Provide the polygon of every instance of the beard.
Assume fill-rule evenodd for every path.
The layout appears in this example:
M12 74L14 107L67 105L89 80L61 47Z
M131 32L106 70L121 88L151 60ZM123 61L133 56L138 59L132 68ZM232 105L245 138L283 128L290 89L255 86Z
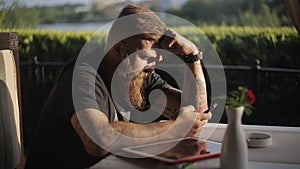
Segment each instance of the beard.
M117 77L114 79L116 80L115 84L117 84L113 90L115 90L115 92L118 96L117 101L119 105L127 110L132 110L133 108L140 111L145 109L146 108L147 98L144 85L146 80L150 73L151 72L146 72L142 70L137 71L131 67L130 67L129 63L127 63L123 64L129 66L129 69L119 69L116 71ZM123 71L126 70L128 71Z
M135 75L134 77L131 81L129 85L129 99L131 104L135 109L140 110L144 110L146 106L146 95L144 85L145 81L148 76L149 73L142 71Z

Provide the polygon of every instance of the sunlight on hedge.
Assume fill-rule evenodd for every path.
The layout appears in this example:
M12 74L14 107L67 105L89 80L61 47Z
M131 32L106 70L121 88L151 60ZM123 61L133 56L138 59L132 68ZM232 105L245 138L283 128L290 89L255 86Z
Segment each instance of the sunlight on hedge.
M232 64L247 65L252 64L254 59L259 59L262 65L278 67L300 68L299 48L300 44L299 36L295 28L291 27L245 27L223 26L202 26L197 29L189 27L177 27L173 29L194 42L196 44L200 44L199 30L210 40L220 56L223 63L226 64ZM31 30L9 30L18 32L19 36L19 41L21 61L32 61L35 56L40 60L55 61L66 61L77 57L84 44L91 38L94 33L93 31L82 32L68 31ZM97 32L97 37L99 45L103 45L105 41L105 32ZM3 31L9 31L7 30L0 30Z

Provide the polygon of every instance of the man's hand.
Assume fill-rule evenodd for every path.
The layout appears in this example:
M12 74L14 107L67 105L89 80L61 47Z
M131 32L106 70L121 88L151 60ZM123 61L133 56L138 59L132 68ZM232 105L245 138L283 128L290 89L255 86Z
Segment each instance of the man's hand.
M186 106L182 108L176 121L178 120L179 121L175 123L174 126L178 132L183 131L189 129L186 127L191 127L189 130L188 134L185 136L190 137L196 137L197 133L201 130L203 125L204 125L210 120L212 116L211 112L207 113L204 113L196 112L194 106L193 106L189 105L191 106ZM190 125L193 124L192 126Z
M188 55L195 55L199 53L199 51L197 47L190 41L176 32L172 30L168 29L163 37L160 42L160 45L162 49L166 50L175 54Z

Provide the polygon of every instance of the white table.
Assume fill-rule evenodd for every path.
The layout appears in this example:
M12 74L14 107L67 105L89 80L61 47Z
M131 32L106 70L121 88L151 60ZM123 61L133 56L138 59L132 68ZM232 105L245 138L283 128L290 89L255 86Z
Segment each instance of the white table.
M271 135L273 142L271 146L263 148L249 148L249 165L248 169L300 169L300 127L287 127L265 126L243 125L245 133L255 132L266 133ZM139 169L180 168L180 165L168 165L155 161L151 159L133 159L121 157L114 155L110 155L96 164L90 168L93 169L117 169L121 168L128 169ZM209 135L211 140L222 142L223 135L226 128L226 124L212 124L208 123L205 127L202 134L203 137ZM218 169L220 165L219 161L219 157L209 159L201 160L194 163L194 168L207 169Z

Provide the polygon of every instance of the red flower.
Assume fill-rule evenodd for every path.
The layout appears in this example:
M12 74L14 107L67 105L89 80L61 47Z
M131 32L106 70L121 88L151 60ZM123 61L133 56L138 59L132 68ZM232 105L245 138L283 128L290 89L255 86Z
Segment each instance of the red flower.
M253 104L256 100L256 98L253 92L253 91L248 89L247 94L248 92L248 97L250 101L250 104Z

